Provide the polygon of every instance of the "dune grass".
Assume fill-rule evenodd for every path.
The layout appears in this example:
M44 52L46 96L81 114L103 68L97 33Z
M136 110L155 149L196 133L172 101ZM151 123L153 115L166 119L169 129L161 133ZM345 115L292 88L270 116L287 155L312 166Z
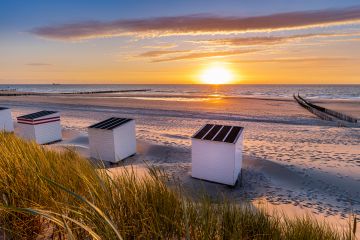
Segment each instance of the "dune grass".
M6 239L150 239L340 239L352 239L348 232L337 232L328 225L307 217L292 220L276 215L268 215L265 210L257 209L246 203L240 205L224 199L221 203L215 203L205 196L197 201L190 200L183 194L181 189L167 187L165 175L155 169L151 169L148 177L138 179L133 171L125 171L117 177L110 177L106 170L99 168L72 151L60 152L51 151L32 142L23 141L12 134L0 133L0 230Z

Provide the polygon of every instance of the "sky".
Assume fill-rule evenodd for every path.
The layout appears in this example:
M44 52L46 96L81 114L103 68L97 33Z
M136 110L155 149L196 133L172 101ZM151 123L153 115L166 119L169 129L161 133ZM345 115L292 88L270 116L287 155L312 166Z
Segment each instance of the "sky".
M203 73L220 66L233 75L231 83L242 84L360 84L360 0L268 0L264 1L254 0L196 0L168 1L144 0L131 1L53 0L0 0L0 84L49 84L53 83L74 84L84 83L165 84L182 84L203 83Z

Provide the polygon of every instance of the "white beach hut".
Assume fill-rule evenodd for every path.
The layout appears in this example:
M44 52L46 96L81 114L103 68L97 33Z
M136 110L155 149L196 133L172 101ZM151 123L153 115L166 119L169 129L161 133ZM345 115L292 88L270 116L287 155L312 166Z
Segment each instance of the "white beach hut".
M0 130L3 131L8 132L12 132L14 131L14 127L11 114L11 110L8 108L4 107L0 107Z
M45 144L50 143L61 140L62 138L60 120L60 114L55 111L44 111L46 110L34 113L18 117L17 116L17 120L19 127L19 135L24 138L30 140L35 140L39 144Z
M117 162L122 160L136 153L135 120L126 118L120 118L112 117L101 122L95 124L88 127L89 138L90 152L90 156L93 158L102 160L110 162Z
M192 136L192 177L233 186L236 182L240 173L242 165L243 134L243 127L207 124Z

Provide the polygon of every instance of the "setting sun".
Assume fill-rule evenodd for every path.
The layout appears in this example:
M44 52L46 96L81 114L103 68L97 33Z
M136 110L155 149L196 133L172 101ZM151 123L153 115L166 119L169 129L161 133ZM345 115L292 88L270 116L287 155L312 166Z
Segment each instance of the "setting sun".
M212 66L214 67L210 67L204 70L201 75L201 81L206 84L226 84L230 83L233 79L234 78L232 72L228 69L226 67L220 66Z

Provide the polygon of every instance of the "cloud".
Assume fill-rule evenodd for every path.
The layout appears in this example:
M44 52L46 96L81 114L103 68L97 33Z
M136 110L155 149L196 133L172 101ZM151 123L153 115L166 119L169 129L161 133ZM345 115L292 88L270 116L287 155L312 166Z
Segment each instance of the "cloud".
M139 54L138 57L157 57L165 55L172 54L180 53L189 52L189 50L159 50L155 51L149 51Z
M32 63L28 63L25 65L32 66L52 66L52 64L48 63L34 62Z
M245 48L232 48L232 50L220 51L217 50L202 52L190 50L157 50L144 52L136 56L137 57L155 58L151 62L159 62L192 59L214 57L220 57L240 54L264 50L267 48L253 48L254 45L272 45L285 43L292 41L313 38L344 37L354 37L360 35L357 31L353 33L320 33L302 34L286 36L251 37L227 38L189 41L187 42L202 44L207 44L208 47L214 45L224 46L224 45L240 47L248 47L246 51ZM251 60L248 62L268 62L301 62L302 60L306 62L325 61L346 60L343 58L308 58L304 59L285 59L263 60ZM159 58L167 55L171 55L171 57L165 58Z
M143 46L143 48L154 49L168 49L177 47L178 45L174 43L166 43L168 44L154 45Z
M343 33L345 34L337 33L316 33L312 34L302 34L285 36L251 37L228 38L206 40L192 41L189 42L196 43L214 45L232 45L239 46L260 45L272 45L284 43L291 41L307 39L312 38L316 38L339 37L349 37L359 36L359 33Z
M151 62L166 62L171 61L186 60L190 60L202 58L224 57L227 56L238 55L242 54L251 53L259 51L260 50L254 49L249 49L245 50L239 50L221 51L201 52L194 52L177 56L175 56L167 58L156 59Z
M284 37L242 37L240 38L233 38L215 39L211 40L197 41L200 43L210 44L221 45L271 45L280 43L285 41L287 39Z
M343 57L308 57L306 58L288 58L268 59L257 59L243 60L233 61L233 63L245 63L243 64L250 63L305 63L324 62L343 61L351 61L355 59Z
M267 31L292 28L302 28L325 25L353 22L360 20L360 6L346 8L318 10L314 11L305 11L281 13L261 16L243 17L234 16L228 17L213 15L206 15L202 14L182 16L149 18L130 20L119 20L107 22L96 21L92 21L72 23L39 27L31 30L30 32L41 37L60 40L75 40L110 37L125 35L134 35L138 36L145 35L151 36L192 34L204 34L227 33L254 31Z

